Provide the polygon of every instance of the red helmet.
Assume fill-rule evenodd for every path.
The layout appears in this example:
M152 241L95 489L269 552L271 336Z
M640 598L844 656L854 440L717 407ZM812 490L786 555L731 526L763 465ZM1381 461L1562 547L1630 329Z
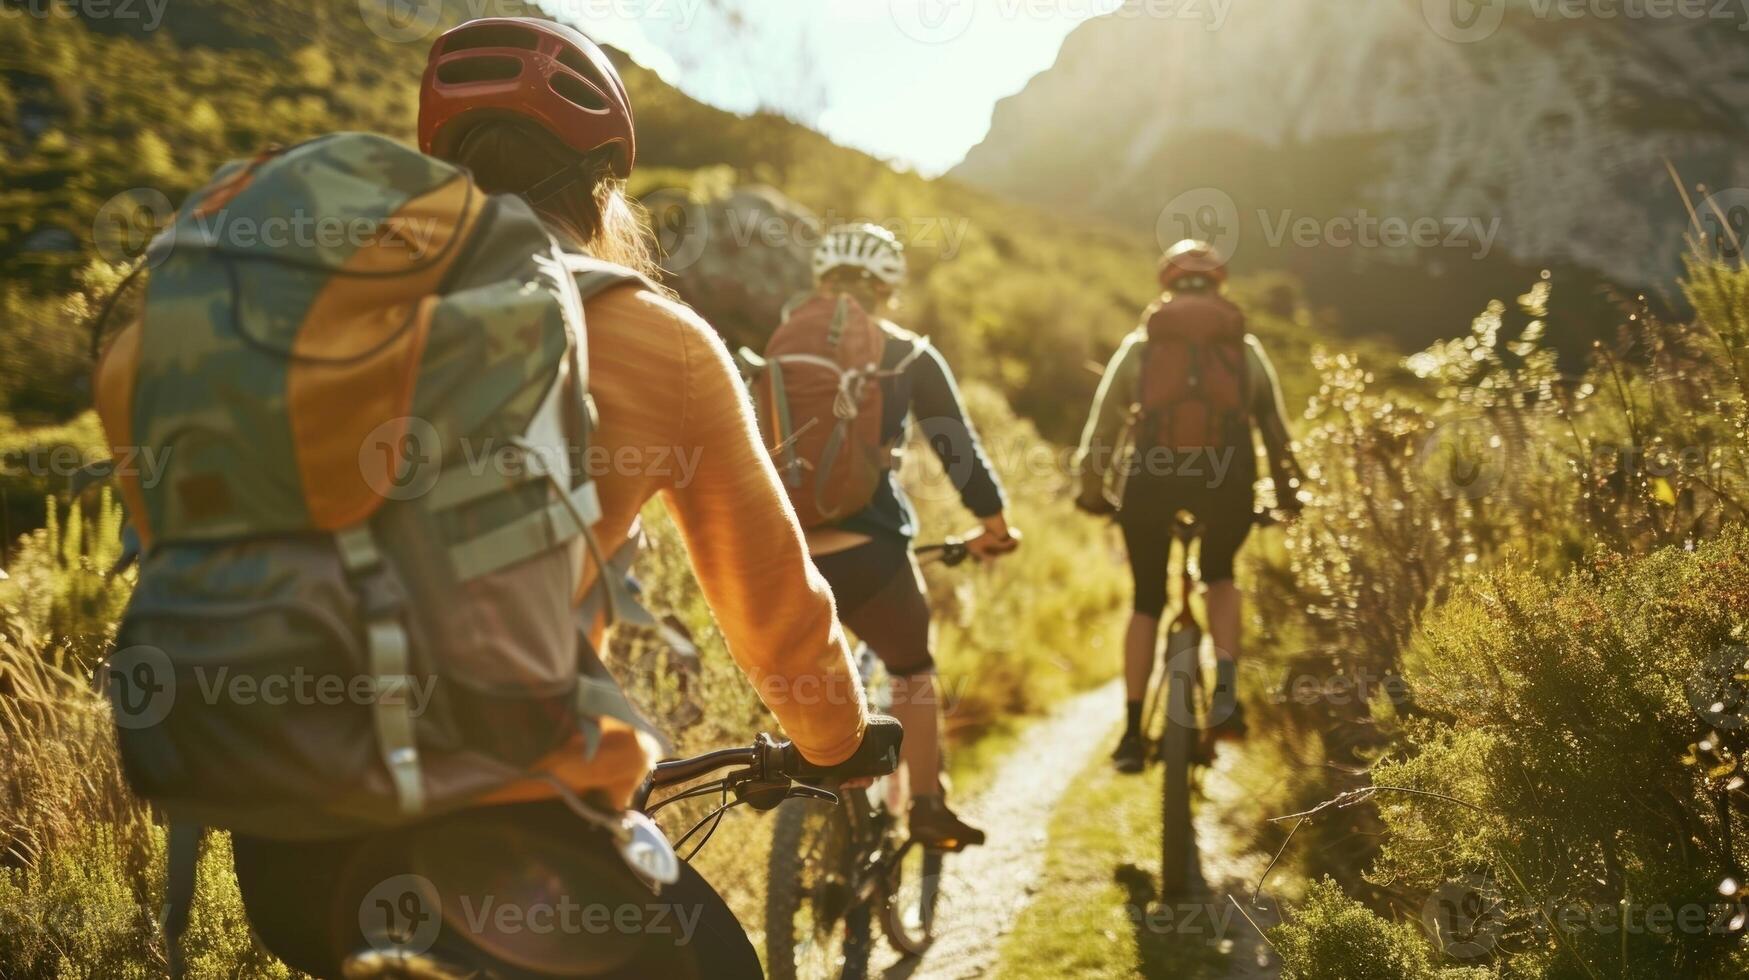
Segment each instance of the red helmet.
M431 49L420 92L419 143L422 151L442 158L450 155L473 123L491 116L520 116L536 123L581 155L617 143L621 150L613 172L622 179L631 173L635 157L633 115L622 79L602 49L575 28L539 18L507 17L472 20L442 34Z
M1192 276L1202 276L1216 283L1224 283L1228 278L1225 259L1213 246L1206 242L1186 239L1169 248L1160 263L1158 273L1161 286L1170 291L1180 279Z

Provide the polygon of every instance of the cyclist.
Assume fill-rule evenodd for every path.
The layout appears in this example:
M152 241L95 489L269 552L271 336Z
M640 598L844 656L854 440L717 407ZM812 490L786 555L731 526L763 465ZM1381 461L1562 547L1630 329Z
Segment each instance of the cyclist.
M338 977L346 958L364 948L360 920L381 884L421 868L442 900L442 927L428 956L494 976L759 977L758 956L726 904L693 869L658 893L632 874L607 835L582 822L566 803L580 799L621 809L650 768L652 750L631 728L604 723L598 744L540 760L535 777L495 793L477 808L365 838L301 843L236 837L235 866L251 924L268 949L297 970ZM867 721L859 681L826 584L808 560L801 532L754 427L751 410L728 352L711 327L687 307L655 289L628 285L601 294L586 305L590 389L600 417L590 445L615 466L597 475L602 540L623 540L646 501L660 494L681 530L695 571L731 651L808 761L825 767L839 764L859 749ZM632 113L621 81L605 54L580 32L544 19L494 18L464 23L437 40L421 91L420 148L469 169L485 192L523 195L563 246L648 273L656 271L640 216L623 190L635 156ZM782 697L782 690L824 691L824 696ZM690 471L672 465L675 456L697 459ZM494 910L515 903L513 918ZM507 71L528 84L505 84ZM551 928L537 929L544 908ZM565 902L574 909L566 932ZM604 909L612 927L598 926Z
M1281 512L1288 517L1300 511L1300 471L1291 449L1279 383L1258 339L1245 331L1244 315L1225 294L1225 259L1206 243L1186 240L1169 249L1159 266L1160 298L1145 311L1141 325L1126 338L1105 369L1076 457L1081 479L1076 506L1094 515L1115 514L1123 533L1134 583L1133 611L1124 640L1126 728L1112 759L1121 772L1139 772L1143 766L1142 703L1150 679L1168 587L1167 578L1173 523L1180 511L1188 511L1202 526L1199 571L1218 670L1211 716L1215 738L1242 737L1246 728L1236 694L1242 595L1234 579L1233 560L1254 522L1256 460L1253 430L1262 436Z
M919 568L910 548L917 526L911 503L897 481L897 466L885 470L869 503L850 517L807 531L809 552L832 588L841 620L881 658L893 680L893 713L906 732L902 754L911 783L910 833L926 844L954 849L983 843L985 834L957 817L945 804L941 783L940 718L936 671L931 648L930 614ZM878 322L886 337L881 369L896 372L882 378L882 444L902 447L909 417L919 419L966 507L982 522L979 532L965 542L974 557L984 561L1013 552L1020 541L1005 519L1003 490L967 416L951 369L932 345L882 317ZM892 308L907 271L902 245L891 232L873 223L836 227L827 232L814 253L815 295L848 296L873 315Z

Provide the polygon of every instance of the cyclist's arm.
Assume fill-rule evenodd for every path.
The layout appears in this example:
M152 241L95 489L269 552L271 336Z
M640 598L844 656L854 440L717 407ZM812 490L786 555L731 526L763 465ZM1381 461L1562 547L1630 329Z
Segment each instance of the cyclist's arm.
M1103 499L1105 476L1114 462L1113 457L1127 416L1135 399L1136 374L1139 369L1143 335L1138 331L1128 336L1113 355L1103 374L1074 459L1074 470L1080 478L1080 500L1095 505Z
M1253 385L1252 413L1263 441L1279 505L1287 507L1297 506L1296 490L1303 481L1302 473L1295 457L1286 423L1286 410L1278 379L1272 364L1257 339L1247 335L1247 347L1253 374L1260 382Z
M674 399L681 434L676 444L698 455L689 474L684 468L665 488L665 498L683 536L695 572L733 657L809 762L831 766L849 757L860 743L866 720L862 690L827 586L807 556L798 523L757 433L750 406L726 347L709 326L689 309L669 302L681 323L680 344L685 357L683 388Z
M912 385L911 411L920 422L924 434L949 476L954 481L964 506L989 526L1002 516L1005 507L1004 491L973 426L968 417L952 371L937 350L929 346L924 348L909 369Z

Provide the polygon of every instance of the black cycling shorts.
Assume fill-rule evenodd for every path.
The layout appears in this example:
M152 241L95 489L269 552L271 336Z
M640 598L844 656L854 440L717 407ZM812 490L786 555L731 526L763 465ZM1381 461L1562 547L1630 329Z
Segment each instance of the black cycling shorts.
M1198 561L1199 579L1206 584L1233 580L1235 556L1252 528L1254 503L1249 480L1231 481L1220 487L1210 487L1199 481L1175 482L1170 479L1139 477L1130 480L1118 519L1124 538L1134 583L1133 610L1140 615L1159 618L1167 605L1169 564L1175 516L1181 511L1190 512L1202 525Z
M908 677L935 669L930 643L930 612L919 568L905 540L879 536L866 543L841 552L814 557L814 563L831 586L841 622L880 657L892 677Z

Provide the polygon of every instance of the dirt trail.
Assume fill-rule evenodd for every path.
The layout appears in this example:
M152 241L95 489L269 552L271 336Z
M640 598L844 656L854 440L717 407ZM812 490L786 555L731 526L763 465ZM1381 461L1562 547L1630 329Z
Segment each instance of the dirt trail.
M1024 733L982 794L962 802L967 820L990 831L990 843L949 858L945 869L937 941L920 961L901 961L878 936L872 974L885 980L966 980L993 976L1006 934L1038 889L1046 854L1050 821L1070 782L1095 753L1103 752L1114 735L1113 717L1122 683L1115 681L1069 700ZM1261 788L1248 785L1259 777L1236 766L1236 753L1224 751L1202 779L1206 800L1196 818L1198 843L1211 901L1227 906L1229 894L1266 930L1280 921L1272 902L1262 911L1250 906L1250 890L1267 861L1267 856L1244 852L1234 833L1216 818L1221 802ZM1228 978L1235 980L1275 980L1280 969L1264 940L1231 908L1232 920L1227 934Z
M1032 898L1044 863L1050 819L1069 783L1110 736L1112 719L1120 700L1120 682L1114 682L1070 699L1024 733L985 790L960 808L968 821L991 832L988 844L948 858L945 868L937 940L921 962L902 963L883 945L878 947L875 976L924 980L961 980L992 975L1006 931Z

